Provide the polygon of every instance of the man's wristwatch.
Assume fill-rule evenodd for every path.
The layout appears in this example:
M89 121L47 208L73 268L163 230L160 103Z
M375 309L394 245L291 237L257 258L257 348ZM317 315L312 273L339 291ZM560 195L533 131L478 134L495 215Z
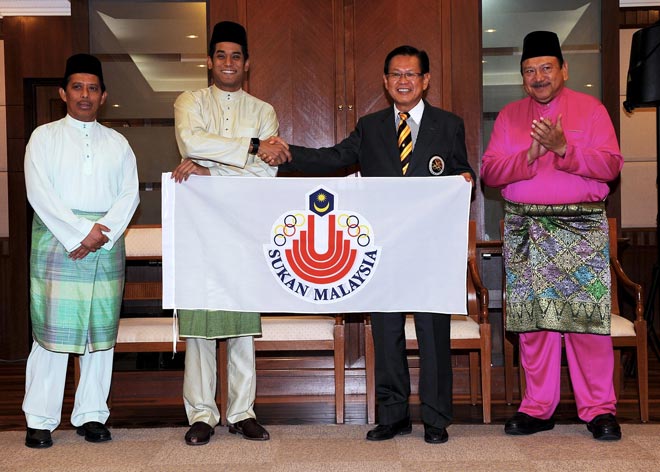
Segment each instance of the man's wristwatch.
M260 139L258 138L251 138L250 142L251 148L249 154L256 155L258 152L260 144Z

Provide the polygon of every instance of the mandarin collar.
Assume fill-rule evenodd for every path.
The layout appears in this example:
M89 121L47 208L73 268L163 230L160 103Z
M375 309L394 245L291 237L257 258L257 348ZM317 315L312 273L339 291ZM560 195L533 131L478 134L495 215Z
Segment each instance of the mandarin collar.
M74 127L80 130L87 130L95 126L97 122L96 120L88 122L78 120L72 117L71 115L67 114L65 118L67 125Z
M214 85L211 86L213 95L218 99L225 102L237 101L243 96L244 92L242 89L233 92L221 90L221 89Z

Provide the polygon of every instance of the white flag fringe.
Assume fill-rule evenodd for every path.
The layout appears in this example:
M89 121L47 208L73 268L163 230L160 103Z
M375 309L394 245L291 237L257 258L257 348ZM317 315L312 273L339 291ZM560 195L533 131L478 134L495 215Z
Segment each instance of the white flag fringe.
M426 312L466 314L466 288L468 221L471 186L461 176L430 178L303 178L192 177L186 182L176 184L168 174L163 174L162 186L163 246L163 308L263 312L312 313L383 312Z

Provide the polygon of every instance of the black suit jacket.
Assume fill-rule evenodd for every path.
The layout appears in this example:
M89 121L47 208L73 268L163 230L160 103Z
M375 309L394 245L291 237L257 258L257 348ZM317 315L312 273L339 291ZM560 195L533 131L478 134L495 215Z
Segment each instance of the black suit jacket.
M403 176L397 145L397 139L393 106L360 118L355 129L346 139L332 147L316 149L297 146L290 146L293 158L291 163L279 167L283 170L296 170L308 173L331 173L339 169L359 164L362 177L386 177ZM465 133L463 120L454 114L432 106L426 102L410 164L406 176L433 176L429 168L429 163L434 156L440 156L444 162L444 168L439 176L456 175L470 171L474 180L475 174L468 162L465 144Z
M360 118L353 133L333 147L316 149L294 146L290 146L293 157L292 162L280 167L284 170L296 170L308 173L331 173L339 169L359 164L362 175L366 177L403 177L398 149L393 106ZM424 374L419 386L422 422L442 429L452 422L452 374L450 350L450 317L417 313L415 318L420 354L421 369ZM392 424L410 417L408 402L410 383L403 332L405 320L405 313L376 314L372 319L376 370L376 392L379 408L379 423ZM468 172L475 176L467 160L463 119L453 114L431 106L425 102L424 112L406 176L433 176L428 164L435 155L445 162L440 176L455 175Z

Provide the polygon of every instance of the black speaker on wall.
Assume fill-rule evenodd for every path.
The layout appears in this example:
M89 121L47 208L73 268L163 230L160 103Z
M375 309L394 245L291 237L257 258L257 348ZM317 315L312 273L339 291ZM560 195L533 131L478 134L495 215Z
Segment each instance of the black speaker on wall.
M631 48L627 82L626 100L623 105L627 112L631 112L635 107L654 107L660 105L660 22L639 30L633 34Z

